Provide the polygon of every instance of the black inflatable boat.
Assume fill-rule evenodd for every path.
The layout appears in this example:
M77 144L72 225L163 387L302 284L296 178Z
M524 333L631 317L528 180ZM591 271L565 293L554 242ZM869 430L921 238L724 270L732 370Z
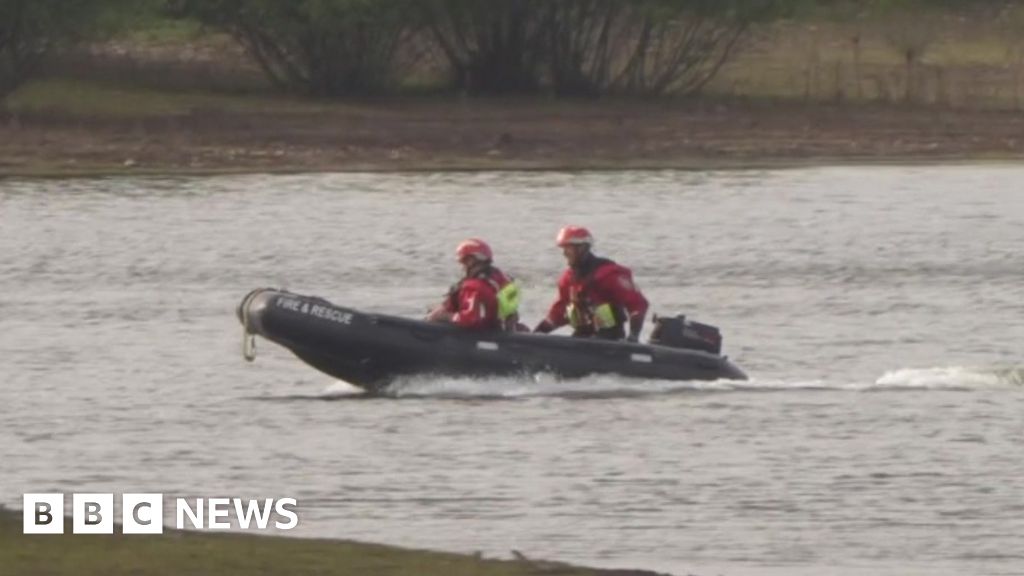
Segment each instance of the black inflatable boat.
M414 374L485 376L548 372L566 378L607 373L646 379L685 380L747 379L745 374L720 353L721 339L714 327L687 321L681 317L656 319L650 345L528 333L476 332L449 325L358 311L334 305L325 300L272 289L258 289L245 296L237 310L246 333L245 358L254 358L253 335L260 335L285 347L309 365L329 375L372 392L379 392L398 376Z

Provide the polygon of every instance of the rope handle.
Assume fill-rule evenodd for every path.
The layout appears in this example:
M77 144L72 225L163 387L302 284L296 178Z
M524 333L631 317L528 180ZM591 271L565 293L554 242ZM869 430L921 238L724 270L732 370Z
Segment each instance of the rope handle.
M256 356L256 345L255 334L250 333L247 328L243 328L243 336L242 353L245 360L251 362L255 360Z
M249 362L255 361L256 356L256 344L255 335L250 328L250 319L248 307L254 295L261 291L256 289L244 298L240 308L240 312L243 328L242 354L244 359Z

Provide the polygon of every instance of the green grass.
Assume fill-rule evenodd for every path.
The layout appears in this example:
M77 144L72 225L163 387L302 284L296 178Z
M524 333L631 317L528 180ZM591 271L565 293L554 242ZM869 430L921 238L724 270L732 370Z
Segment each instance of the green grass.
M1011 63L1013 46L997 37L990 38L980 38L967 41L938 43L926 53L925 61L933 64L949 66L989 66L994 67L1005 66Z
M259 95L238 95L197 92L176 92L61 78L31 80L8 96L6 102L8 110L15 113L47 113L54 112L73 116L111 118L136 118L185 115L197 110L214 110L223 112L250 113L258 112L279 113L314 113L341 105L291 97Z
M7 98L7 106L10 111L17 113L59 112L76 116L127 117L172 115L187 113L191 105L198 103L195 98L142 89L113 87L73 80L57 79L31 81L22 86Z
M455 554L412 550L346 541L317 540L232 534L169 531L161 535L72 535L68 521L64 535L23 535L21 513L0 509L0 573L60 576L188 576L208 574L281 575L423 576L428 575L455 576L524 576L533 574L598 576L602 571L551 563L489 560Z
M709 95L826 100L842 94L845 100L891 100L903 94L906 81L906 67L903 55L892 37L891 24L868 23L860 24L819 21L783 23L761 30L752 45L738 53L704 91ZM929 44L915 71L915 90L921 102L1013 109L1024 87L1014 85L1014 67L1021 64L1013 55L1014 41L991 23L966 21L944 24L931 32ZM855 52L851 38L859 35L860 68L855 67ZM1023 28L1016 45L1024 46Z
M204 32L202 25L195 21L164 18L155 18L140 23L131 30L123 33L120 36L123 40L148 44L162 44L189 41L200 37Z

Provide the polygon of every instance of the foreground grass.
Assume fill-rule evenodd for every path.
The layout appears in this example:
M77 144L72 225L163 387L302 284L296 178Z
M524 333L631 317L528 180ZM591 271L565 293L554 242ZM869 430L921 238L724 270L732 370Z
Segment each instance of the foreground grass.
M162 535L71 535L69 521L63 535L22 535L22 513L0 509L0 573L12 575L34 574L88 576L92 575L173 576L212 574L242 574L248 576L283 574L414 576L443 575L522 576L540 574L571 576L655 576L649 572L618 570L595 570L548 562L488 560L455 554L402 549L387 546L328 540L315 540L234 534L169 531Z

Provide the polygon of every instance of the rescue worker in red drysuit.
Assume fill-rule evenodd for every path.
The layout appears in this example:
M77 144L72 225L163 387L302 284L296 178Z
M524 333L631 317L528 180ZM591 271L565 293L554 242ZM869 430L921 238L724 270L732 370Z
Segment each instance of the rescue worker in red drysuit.
M585 227L566 226L557 235L557 245L562 248L569 267L558 280L558 297L551 306L546 318L535 327L534 332L547 333L567 324L572 325L575 337L595 337L614 340L638 341L648 307L647 300L634 284L631 271L627 268L607 259L592 254L593 237Z
M451 287L443 303L428 314L427 320L435 322L449 322L468 329L481 330L497 330L516 331L518 326L518 312L519 290L513 279L494 266L492 250L486 242L475 237L461 242L456 249L456 258L464 270L464 277Z

